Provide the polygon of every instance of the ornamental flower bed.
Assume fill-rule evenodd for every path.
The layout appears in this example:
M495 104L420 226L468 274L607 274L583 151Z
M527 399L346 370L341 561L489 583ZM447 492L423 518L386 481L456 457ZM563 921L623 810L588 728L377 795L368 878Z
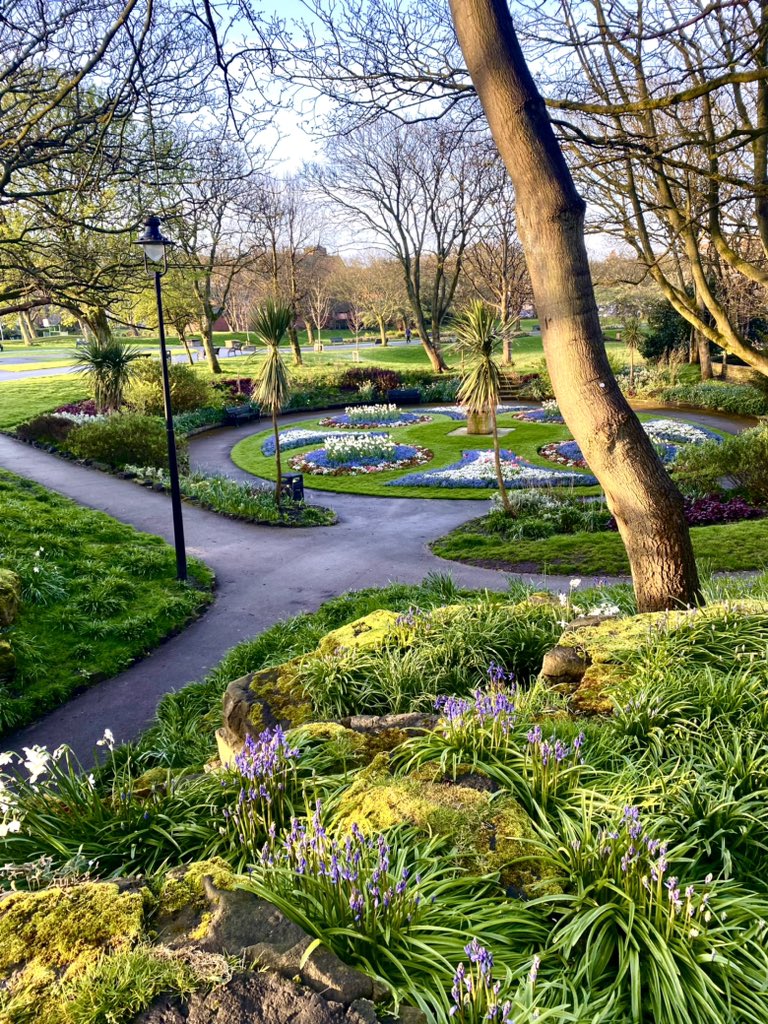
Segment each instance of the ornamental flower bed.
M467 410L458 405L451 406L439 406L430 408L430 413L443 415L457 421L465 421L467 418ZM519 405L502 405L497 406L497 415L508 413L513 413L527 409L527 406Z
M335 431L319 430L312 430L300 428L286 430L279 433L281 449L286 450L305 447L313 444L325 442L328 437L338 436ZM263 455L270 456L275 455L275 444L274 437L270 436L262 443L261 450Z
M392 428L408 426L414 424L431 422L431 416L408 412L401 410L394 403L346 407L345 412L327 418L320 421L320 426L334 427L346 430L357 429L368 429L384 426Z
M560 412L557 402L554 400L547 400L542 403L541 409L526 410L517 414L516 418L524 422L562 424L564 420Z
M721 442L722 438L717 434L702 427L690 423L668 419L650 420L642 424L644 429L656 448L662 461L666 464L673 462L682 447L688 444L699 444L712 440ZM576 441L571 439L563 442L555 442L545 445L539 449L539 454L550 461L569 467L589 468Z
M433 458L430 450L418 446L399 444L387 434L368 433L357 435L336 435L328 438L325 447L293 458L289 463L294 470L314 475L357 475L390 471L423 464Z
M445 467L408 475L389 482L393 486L429 486L451 488L491 488L497 485L493 450L471 450L463 452L461 460ZM596 478L589 474L546 469L529 463L510 450L501 450L502 470L506 487L512 488L570 486L590 486L597 483Z

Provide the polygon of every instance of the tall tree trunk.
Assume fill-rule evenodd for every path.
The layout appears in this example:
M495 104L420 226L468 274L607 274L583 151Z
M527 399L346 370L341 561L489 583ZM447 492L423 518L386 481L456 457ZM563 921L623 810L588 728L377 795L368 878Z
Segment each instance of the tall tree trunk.
M698 349L701 378L703 380L712 380L713 374L710 347L710 343L708 339L698 332L696 335Z
M211 373L218 374L222 372L221 366L216 353L213 341L213 324L210 320L206 320L202 325L202 337L204 349Z
M388 347L388 340L386 328L386 321L382 318L378 318L377 322L378 324L382 347Z
M695 365L699 363L700 355L697 343L697 333L693 327L691 327L689 337L689 364Z
M273 410L272 417L272 422L275 445L276 473L275 498L275 504L279 510L281 503L281 489L282 479L281 456L277 412Z
M301 350L298 338L298 334L294 325L292 323L288 330L289 339L293 354L293 362L295 366L302 366L303 362Z
M307 333L307 340L308 346L313 347L315 343L313 326L308 319L305 324Z
M194 365L194 360L190 345L186 337L185 331L183 329L179 331L179 337L186 351L188 359L190 365Z
M36 339L36 335L30 314L28 310L22 310L19 314L19 323L23 341L25 346L32 346Z
M528 265L553 389L566 421L603 489L627 550L639 609L646 612L700 601L701 591L681 497L618 386L607 359L590 275L583 230L585 204L577 192L538 91L528 69L505 0L449 0L457 36L497 146L516 189L519 232Z

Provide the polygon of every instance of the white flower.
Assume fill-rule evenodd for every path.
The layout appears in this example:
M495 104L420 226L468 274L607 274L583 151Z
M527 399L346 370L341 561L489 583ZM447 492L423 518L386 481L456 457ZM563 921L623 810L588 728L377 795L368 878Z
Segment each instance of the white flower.
M87 776L87 781L91 789L95 789L96 784L94 775L92 773Z
M96 741L96 746L107 746L111 751L114 747L115 742L113 733L109 728L105 728L103 736L101 739Z
M560 605L564 607L567 603L568 599L565 593L561 592L558 594L558 598Z
M0 766L3 766L12 763L14 756L13 752L2 752L0 755Z
M48 763L51 759L48 751L44 747L35 746L31 747L23 747L23 751L26 757L24 762L24 766L30 774L29 783L33 785L39 777L47 773L48 769Z
M574 578L570 580L569 585L571 589L576 589L580 586L582 582L581 578Z
M33 567L33 572L35 573L39 573L40 571L40 567L36 565L36 566Z
M0 823L0 838L3 838L9 834L18 833L21 828L21 822L15 819L5 823Z

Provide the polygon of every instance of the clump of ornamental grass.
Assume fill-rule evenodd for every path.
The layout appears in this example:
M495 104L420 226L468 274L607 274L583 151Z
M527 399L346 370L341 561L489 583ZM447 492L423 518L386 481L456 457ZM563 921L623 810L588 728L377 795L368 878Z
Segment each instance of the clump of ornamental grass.
M591 992L598 999L610 990L613 1018L594 1016L597 1020L658 1021L686 1020L696 1024L710 1024L714 1020L768 1020L768 1008L764 996L768 966L765 937L768 900L732 882L691 874L683 851L673 850L657 836L655 827L645 820L637 806L627 805L617 822L601 825L595 821L586 795L580 817L562 815L541 833L545 863L555 865L563 891L539 897L530 902L554 922L544 955L560 954L567 972L569 986L588 1000Z
M462 870L450 844L444 837L425 838L409 828L398 828L385 833L365 834L354 824L347 833L335 833L332 820L319 802L304 818L293 819L289 829L269 835L244 885L276 906L345 960L388 984L396 1000L405 999L424 1009L432 1019L447 1019L455 969L470 933L493 949L504 970L520 972L530 963L534 946L545 940L547 924L531 915L524 904L500 898L493 877L474 877Z

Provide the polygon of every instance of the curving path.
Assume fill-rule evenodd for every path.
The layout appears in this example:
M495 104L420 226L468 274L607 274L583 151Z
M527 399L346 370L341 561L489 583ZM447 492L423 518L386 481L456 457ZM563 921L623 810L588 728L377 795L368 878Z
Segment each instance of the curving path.
M321 603L345 591L395 582L417 582L430 572L449 572L461 586L505 590L508 577L498 571L443 561L429 552L428 543L484 511L486 503L469 500L428 500L372 497L315 491L315 499L336 509L341 522L332 528L280 529L228 520L193 506L184 505L184 520L188 553L206 562L217 573L217 599L204 616L125 672L88 690L34 724L0 741L2 749L19 749L34 742L54 747L66 741L83 760L91 758L96 741L108 726L119 742L134 738L148 725L162 696L204 676L236 644L288 616L316 609ZM97 471L81 467L0 435L0 466L90 507L98 509L145 532L157 534L172 542L171 512L168 497ZM230 463L229 453L236 440L265 429L264 424L212 431L191 440L191 464L196 468L227 473L241 479L254 479ZM523 574L520 578L543 588L557 590L567 587L568 577ZM282 418L284 425L318 417L315 412ZM698 421L728 429L721 417L699 416Z

